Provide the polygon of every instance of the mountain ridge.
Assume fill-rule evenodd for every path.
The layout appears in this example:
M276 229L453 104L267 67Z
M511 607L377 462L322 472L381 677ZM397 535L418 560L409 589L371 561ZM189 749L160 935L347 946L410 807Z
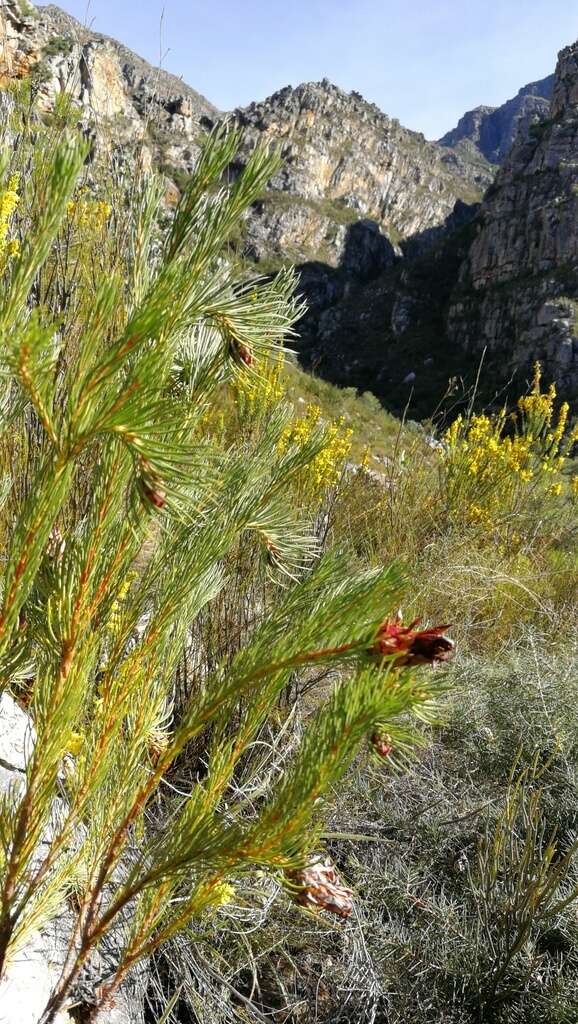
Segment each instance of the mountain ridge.
M562 293L551 268L574 272L575 229L557 207L573 210L578 185L577 142L572 111L578 99L578 74L572 55L578 46L562 51L553 88L551 77L523 86L515 97L496 109L481 107L464 115L457 127L437 144L401 125L355 91L347 93L326 80L282 88L264 100L225 114L177 77L152 66L112 38L92 32L54 5L23 10L19 0L6 0L0 14L0 76L32 76L40 104L47 110L65 87L78 104L82 127L89 129L96 148L133 158L137 145L144 164L157 167L165 176L167 206L173 205L194 168L206 131L225 121L240 131L239 154L228 174L237 175L255 146L265 140L278 146L283 162L231 243L231 253L246 274L270 273L286 262L297 266L310 313L300 326L302 359L339 382L374 389L381 398L406 401L399 384L425 367L461 372L462 356L477 355L482 340L507 372L535 357L545 358L566 387L572 387L574 358L574 285L568 286L564 311L559 304ZM500 280L495 247L508 254L512 296L522 267L534 287L539 277L540 313L526 296L527 316L520 316L495 299ZM552 248L551 263L546 269L528 259L529 252ZM544 332L564 333L564 344L546 345ZM549 222L563 226L564 240L553 241ZM550 156L541 144L558 133ZM502 153L510 136L516 141L508 156ZM523 227L531 208L536 224Z
M239 160L245 159L261 138L279 144L283 163L248 226L245 253L260 264L264 257L290 257L294 263L316 258L337 267L345 256L348 226L358 221L371 220L394 247L411 237L442 226L458 201L477 202L494 176L488 167L459 158L402 125L354 91L347 93L326 80L285 87L264 100L234 111L229 120L243 133Z
M161 168L174 192L180 190L193 170L204 132L225 119L242 131L241 161L262 137L279 145L284 163L260 205L251 212L238 250L241 257L265 265L289 259L294 263L317 257L336 267L346 254L348 226L356 221L373 220L394 248L403 238L441 228L457 201L478 201L494 174L487 162L443 148L399 124L355 92L347 93L325 80L282 89L264 100L223 115L209 101L179 79L148 64L114 39L90 30L52 4L23 15L19 0L7 0L1 15L5 25L3 63L9 74L33 73L41 100L47 108L65 86L80 105L85 123L96 126L96 145L106 123L113 126L114 144L123 148L142 142L145 162Z
M54 4L46 4L35 7L40 15L49 18L52 26L56 29L73 34L81 42L98 41L111 46L119 53L126 66L145 73L152 71L157 85L166 94L181 92L195 102L203 112L218 114L218 108L202 94L186 83L183 78L150 63L120 41L106 34L87 28L75 17Z
M465 142L473 145L481 155L492 164L502 163L519 133L526 130L531 123L547 116L554 85L555 75L551 74L543 79L528 84L522 87L516 95L498 106L481 105L463 114L455 127L446 133L438 140L440 145L452 148L458 147Z

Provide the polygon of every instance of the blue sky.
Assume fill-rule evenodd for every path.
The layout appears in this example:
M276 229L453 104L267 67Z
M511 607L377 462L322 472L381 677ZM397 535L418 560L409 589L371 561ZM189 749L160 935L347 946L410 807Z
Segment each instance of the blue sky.
M162 48L164 68L175 73L225 111L261 99L283 86L326 77L346 90L355 89L405 125L435 139L452 127L464 111L482 103L497 105L516 93L519 87L554 71L557 50L578 39L578 0L91 0L87 11L87 0L61 0L60 6L97 30L113 36L156 65Z

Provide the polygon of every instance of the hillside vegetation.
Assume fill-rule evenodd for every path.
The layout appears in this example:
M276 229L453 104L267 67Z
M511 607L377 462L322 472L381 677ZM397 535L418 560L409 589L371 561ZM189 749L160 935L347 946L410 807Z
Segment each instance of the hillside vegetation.
M152 1024L255 1022L575 1022L578 1003L578 713L576 663L578 491L577 428L538 364L526 393L509 409L487 413L474 406L439 427L393 419L373 397L341 390L301 373L287 354L301 310L290 270L269 279L238 279L226 255L228 242L278 166L277 157L259 144L234 183L226 179L241 139L234 131L214 130L173 215L167 216L158 179L141 165L91 160L69 99L40 118L26 84L2 93L0 184L1 550L0 651L3 709L16 706L34 729L25 769L2 791L0 811L0 989L55 920L65 937L51 968L51 992L36 1021L111 1022L115 1005Z

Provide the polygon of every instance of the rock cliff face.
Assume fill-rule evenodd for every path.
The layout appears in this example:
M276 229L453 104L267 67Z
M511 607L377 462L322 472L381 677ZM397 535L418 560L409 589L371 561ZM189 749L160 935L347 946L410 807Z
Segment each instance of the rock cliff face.
M373 220L392 245L413 235L424 235L441 226L458 200L477 201L494 176L490 165L477 153L459 152L427 142L422 135L407 130L355 93L347 94L325 81L286 89L227 118L243 132L240 162L263 137L280 145L284 165L263 199L249 214L241 247L242 255L263 265L317 258L335 266L348 257L350 227L360 221ZM32 75L41 105L50 108L57 93L67 88L95 135L95 144L121 151L139 141L146 161L160 167L174 187L182 186L195 165L201 135L223 116L201 95L170 74L154 68L113 39L87 30L75 19L53 5L35 8L24 0L5 0L0 9L0 77Z
M450 215L457 200L476 201L493 176L485 162L454 154L406 129L354 92L347 94L325 80L283 89L264 101L235 112L232 119L243 132L242 160L263 137L279 144L284 162L263 200L248 219L244 252L257 261L289 257L294 263L317 257L335 267L344 259L351 224L370 218L393 244L438 227Z
M350 273L344 266L334 270L321 263L309 263L300 267L300 282L310 310L299 325L298 349L303 366L339 385L373 392L393 411L401 414L409 403L411 417L428 417L446 391L450 377L462 377L467 381L475 376L475 357L447 337L445 318L449 300L457 278L460 265L467 253L476 229L476 208L462 204L449 221L446 232L435 237L430 245L406 258L396 259L380 273L371 276Z
M547 117L554 84L554 74L543 79L527 85L520 90L516 96L498 107L480 106L464 114L454 129L447 133L439 140L441 145L458 149L471 154L474 149L491 163L501 164L509 152L519 132L526 132L529 125Z
M568 396L575 399L578 392L578 42L560 52L548 118L530 126L529 135L520 137L486 195L479 216L479 232L460 271L448 316L449 337L472 352L487 347L489 354L502 364L505 377L510 370L528 366L534 359L544 360L549 374L557 379Z
M578 75L575 46L562 52L556 76L525 86L514 99L496 109L481 107L464 115L456 129L436 144L406 129L354 92L347 94L326 81L282 89L268 99L227 116L243 137L239 158L229 174L237 174L254 146L263 138L279 146L284 164L250 212L234 245L249 268L267 272L288 261L301 267L302 289L312 309L302 328L302 359L342 383L371 386L387 400L418 360L444 365L450 351L460 373L461 355L475 360L486 347L502 376L540 356L568 392L576 383L576 322L578 318ZM84 29L75 19L53 6L34 8L25 0L2 0L0 7L0 78L31 76L41 107L50 108L57 93L66 88L80 106L82 123L93 133L95 148L131 154L137 142L145 161L160 168L167 178L167 199L172 202L194 168L203 134L224 117L210 102L172 75L151 67L116 41ZM478 215L474 205L488 189Z
M153 67L115 40L84 28L76 19L54 6L34 7L25 0L4 0L0 6L0 79L30 76L40 106L49 109L58 93L66 90L80 107L82 120L95 132L95 142L117 148L141 142L146 160L162 165L169 147L174 145L178 152L174 164L190 172L198 152L198 140L203 118L215 118L216 108L206 99L175 76Z

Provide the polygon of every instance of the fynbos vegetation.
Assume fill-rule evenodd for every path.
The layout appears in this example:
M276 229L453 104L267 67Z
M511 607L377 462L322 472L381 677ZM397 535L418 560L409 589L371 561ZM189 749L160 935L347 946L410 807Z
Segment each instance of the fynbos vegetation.
M231 183L240 134L219 127L210 134L174 210L137 151L119 164L94 151L77 130L77 111L66 98L41 118L26 87L4 93L0 174L1 564L0 617L1 713L15 708L29 725L25 765L3 785L0 807L0 994L9 992L15 966L56 920L62 933L39 1023L104 1021L122 999L149 1022L304 1021L574 1022L578 1000L578 722L574 679L578 479L573 461L578 432L552 384L543 392L540 366L514 410L467 411L443 429L395 422L370 398L339 392L299 373L283 349L302 313L290 269L269 278L247 277L229 257L229 242L279 166L277 155L259 143Z
M215 410L225 405L227 388L249 400L264 385L267 361L274 359L297 314L291 274L246 285L233 280L222 253L226 238L276 167L276 157L259 147L235 185L216 189L238 146L237 135L217 132L209 140L169 228L158 231L160 191L155 180L141 173L118 209L82 181L87 148L65 125L51 134L21 120L17 108L12 121L19 143L5 152L8 257L2 281L4 520L4 564L0 634L4 684L30 714L35 738L23 781L3 796L0 962L5 973L34 931L68 907L71 930L62 969L41 1019L48 1024L75 996L75 985L94 951L116 929L123 928L115 970L94 990L91 1015L108 1004L128 971L183 929L232 898L237 879L259 867L275 874L296 896L317 891L306 868L319 845L320 803L354 758L362 741L407 713L431 718L438 681L417 679L406 667L414 636L383 646L383 620L400 596L401 576L395 568L358 569L336 552L320 559L311 516L319 495L335 480L335 465L344 454L337 429L317 424L317 415L290 425L289 410L277 401L246 427L214 429ZM291 680L300 678L309 667L330 668L338 680L279 777L245 815L241 781L259 753L259 736ZM198 620L208 609L207 634L218 628L210 610L224 592L246 547L266 569L261 602L245 597L246 630L234 615L222 623L210 654ZM170 784L171 774L187 763L191 776L185 791ZM425 660L439 657L434 643Z

